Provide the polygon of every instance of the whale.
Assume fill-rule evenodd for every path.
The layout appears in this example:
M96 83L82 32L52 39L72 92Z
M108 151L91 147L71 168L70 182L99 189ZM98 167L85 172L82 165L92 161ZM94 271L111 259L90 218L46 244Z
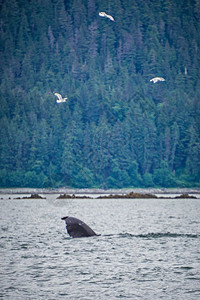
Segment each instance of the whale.
M68 216L64 217L62 217L61 220L64 220L66 224L66 228L69 235L74 238L86 237L97 236L97 234L86 224L82 221L76 218Z

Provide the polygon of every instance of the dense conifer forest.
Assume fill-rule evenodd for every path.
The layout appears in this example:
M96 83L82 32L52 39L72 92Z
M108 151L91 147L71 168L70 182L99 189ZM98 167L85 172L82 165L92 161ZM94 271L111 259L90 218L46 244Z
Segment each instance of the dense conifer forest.
M195 0L5 0L0 2L0 49L1 53L0 80L0 187L56 187L63 186L83 188L96 187L105 188L140 187L200 187L200 0ZM66 103L56 103L55 91L68 98ZM106 12L114 17L115 21L98 16L100 11ZM149 80L158 76L164 77L166 81L154 83Z

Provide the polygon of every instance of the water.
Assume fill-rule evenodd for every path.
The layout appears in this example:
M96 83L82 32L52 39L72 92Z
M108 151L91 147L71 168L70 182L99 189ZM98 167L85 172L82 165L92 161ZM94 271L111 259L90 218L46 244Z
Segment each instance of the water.
M47 195L47 200L14 200L15 194L9 199L5 194L0 202L1 230L0 261L1 268L0 283L0 299L7 299L114 299L186 299L195 300L200 298L200 199L191 199L137 199L106 199L80 199L56 200L56 195ZM72 239L66 234L65 223L59 218L68 215L79 218L85 222L96 232L101 234L101 236L86 238Z

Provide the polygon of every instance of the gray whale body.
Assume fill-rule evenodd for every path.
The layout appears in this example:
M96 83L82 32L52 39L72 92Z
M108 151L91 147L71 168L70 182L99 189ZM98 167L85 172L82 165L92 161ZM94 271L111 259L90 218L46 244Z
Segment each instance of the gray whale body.
M76 218L67 216L62 218L61 219L65 221L66 225L66 228L69 235L74 238L84 237L88 237L97 235L89 226L82 221Z

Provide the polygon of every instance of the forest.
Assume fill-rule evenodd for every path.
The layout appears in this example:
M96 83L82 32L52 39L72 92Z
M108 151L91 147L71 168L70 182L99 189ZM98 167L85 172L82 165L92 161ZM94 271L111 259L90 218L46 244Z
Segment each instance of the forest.
M80 188L171 187L200 187L200 19L200 0L37 0L5 0L0 2L0 54L1 58L0 73L0 187L69 187ZM64 103L57 103L55 92L69 99ZM108 18L99 16L99 12L105 12L114 17L114 22ZM166 80L154 83L149 81L155 77L162 77Z

